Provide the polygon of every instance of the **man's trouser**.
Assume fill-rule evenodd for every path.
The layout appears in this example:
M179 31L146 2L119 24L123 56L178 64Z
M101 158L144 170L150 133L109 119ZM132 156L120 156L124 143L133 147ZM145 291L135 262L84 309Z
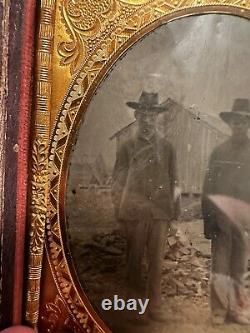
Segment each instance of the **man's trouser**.
M244 274L247 272L247 266L248 258L246 237L244 231L238 228L225 219L218 221L219 231L212 237L212 267L211 290L211 309L213 315L226 316L229 311L238 311L240 307L244 308L244 303L246 299L246 295L243 283Z
M128 288L130 291L130 296L134 298L140 297L138 291L142 289L143 282L142 281L142 262L144 254L146 252L147 266L148 267L147 274L147 291L146 298L149 298L149 306L156 307L161 306L161 286L162 264L164 252L168 222L164 220L150 218L146 218L140 221L136 220L126 221L127 254L127 278Z

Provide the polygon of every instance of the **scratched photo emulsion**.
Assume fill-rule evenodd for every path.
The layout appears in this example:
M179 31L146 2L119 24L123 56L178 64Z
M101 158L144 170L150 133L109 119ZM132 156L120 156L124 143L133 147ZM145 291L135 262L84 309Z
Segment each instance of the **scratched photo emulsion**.
M83 289L98 315L114 333L137 333L250 332L250 303L248 263L249 259L250 205L250 142L249 138L250 118L250 25L248 20L230 15L210 14L183 18L161 26L134 45L112 69L92 100L79 130L76 143L71 153L66 197L67 220L70 249L77 275Z

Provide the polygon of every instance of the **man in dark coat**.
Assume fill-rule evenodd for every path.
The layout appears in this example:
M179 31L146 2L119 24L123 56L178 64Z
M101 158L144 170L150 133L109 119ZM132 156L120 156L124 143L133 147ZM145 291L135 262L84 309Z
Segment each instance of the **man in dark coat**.
M127 240L127 279L129 288L136 293L142 286L141 272L143 255L146 249L148 267L147 294L149 301L149 315L156 320L164 320L164 315L161 311L161 274L165 240L170 221L177 218L179 213L179 201L177 197L177 178L175 153L171 144L159 136L156 130L156 120L158 113L164 111L164 107L158 104L158 94L142 92L139 102L128 102L127 105L135 110L135 116L138 127L137 134L121 144L117 152L117 156L113 174L112 195L117 219L123 226Z
M232 134L228 140L219 146L212 152L207 173L204 184L203 193L202 206L204 221L204 229L205 237L212 240L212 269L211 292L211 307L213 319L216 323L220 323L224 322L226 316L239 323L246 324L250 324L250 310L243 284L243 279L247 269L248 253L247 248L246 229L241 223L239 213L240 209L250 203L250 141L248 137L248 130L250 126L250 108L249 101L245 99L236 99L231 112L223 112L219 115L230 127ZM245 220L247 224L250 217L246 216ZM232 208L232 200L234 204Z

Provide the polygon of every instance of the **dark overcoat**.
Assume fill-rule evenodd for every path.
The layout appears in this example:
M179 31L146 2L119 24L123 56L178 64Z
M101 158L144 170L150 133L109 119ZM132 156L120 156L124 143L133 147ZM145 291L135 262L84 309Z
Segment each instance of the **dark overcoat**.
M154 218L158 219L171 220L177 218L180 210L179 204L179 200L174 200L174 189L177 184L177 176L175 152L171 144L157 135L156 135L149 141L142 137L138 136L132 137L123 143L117 153L116 161L113 173L112 192L112 196L117 218L119 220L136 220L144 218L149 215Z
M217 220L218 212L215 207L208 198L208 195L217 194L227 196L250 203L250 140L247 139L240 143L236 143L231 138L219 146L212 152L204 183L202 201L202 209L204 221L204 231L206 238L210 238L219 231L220 227Z

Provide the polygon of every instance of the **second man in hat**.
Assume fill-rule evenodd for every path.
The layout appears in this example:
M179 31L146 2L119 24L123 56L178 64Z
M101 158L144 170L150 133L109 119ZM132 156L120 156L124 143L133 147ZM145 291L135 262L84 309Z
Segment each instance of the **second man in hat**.
M249 215L250 207L249 205L248 212L244 217L244 210L250 203L250 179L249 175L250 167L250 141L248 137L248 131L250 127L250 104L248 99L236 99L231 112L221 112L220 116L229 126L232 134L227 141L215 148L211 156L204 185L203 192L202 209L203 209L205 236L212 241L212 265L211 302L212 318L215 323L223 323L227 318L241 324L250 324L250 305L244 287L244 275L247 271L248 258L247 233L250 229Z

